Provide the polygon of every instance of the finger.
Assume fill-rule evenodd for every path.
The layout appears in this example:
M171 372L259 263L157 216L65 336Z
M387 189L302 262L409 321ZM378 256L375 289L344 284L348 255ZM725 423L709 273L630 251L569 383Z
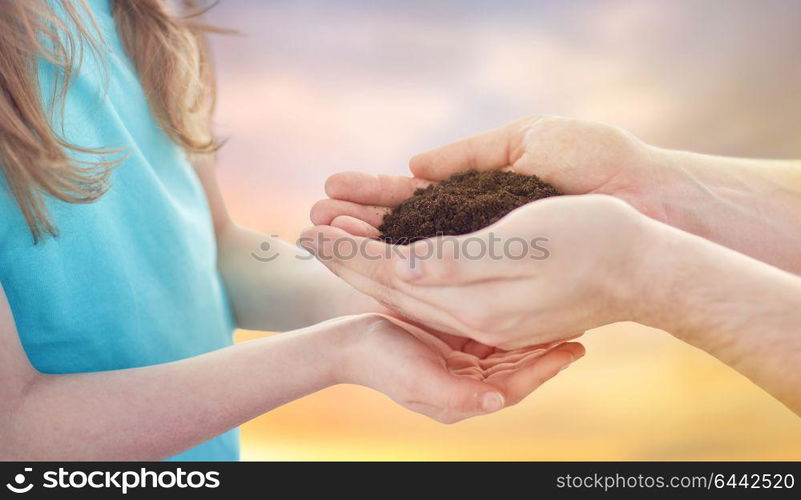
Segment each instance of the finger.
M473 368L482 373L484 373L478 363L478 359L476 357L460 351L451 351L445 355L445 362L448 369L453 372L467 368Z
M361 172L344 172L333 175L327 179L325 186L326 193L330 198L348 201L356 203L386 207L393 207L413 195L416 190L429 186L431 182L418 178L386 175L373 175Z
M317 202L313 205L310 214L311 221L315 225L330 225L335 218L342 215L354 217L363 221L373 226L378 227L382 222L384 217L390 210L390 208L370 205L363 205L348 201L329 199L325 199Z
M368 238L378 238L381 233L376 227L358 218L346 215L341 215L334 218L331 222L331 226L341 229L354 236L358 236Z
M421 393L417 395L422 403L427 404L440 409L436 419L446 423L453 423L473 416L491 413L502 409L505 405L505 397L503 393L491 385L473 378L475 374L469 374L461 376L444 372L440 375L430 378L420 387Z
M377 240L351 235L338 228L327 226L317 226L303 232L300 243L315 254L323 264L358 290L376 299L383 305L410 319L449 334L481 340L486 344L492 344L480 338L481 332L466 322L461 305L470 292L465 290L465 286L482 287L479 291L488 296L489 310L494 311L494 307L512 307L503 298L505 293L515 287L527 287L524 280L502 280L505 262L499 259L491 263L500 270L487 276L491 280L480 285L472 284L449 283L445 275L443 280L449 286L423 287L406 283L396 275L397 262L410 261L408 247L391 246ZM500 327L508 323L514 323L516 316L505 314L492 321ZM474 267L474 274L487 272ZM505 271L506 278L511 272Z
M492 226L487 230L465 237L441 237L422 240L407 246L391 246L374 239L378 234L377 229L344 218L337 227L321 225L305 231L300 240L308 249L325 258L324 263L335 272L338 267L347 267L370 278L389 288L402 288L405 292L422 285L427 286L442 285L451 286L498 280L524 278L534 270L535 259L527 259L523 252L533 252L528 257L534 257L541 249L537 240L527 243L522 239L514 243L522 247L513 259L489 258L490 252L495 255L500 241ZM308 246L316 245L321 248L313 249ZM403 287L407 283L415 285Z
M484 171L501 169L510 165L520 156L519 145L521 143L520 122L516 122L509 125L473 136L417 155L410 160L410 169L416 177L433 181L442 180L457 172L468 170ZM525 121L530 122L530 118Z
M539 331L528 330L521 333L521 304L508 298L524 296L531 293L531 283L525 279L488 281L481 283L457 284L453 286L419 286L391 282L390 278L387 285L380 285L382 297L373 296L386 306L449 334L470 338L484 345L503 348L503 350L524 349L532 344L564 340L567 335L573 338L574 334L550 329ZM410 304L426 304L424 309L412 309ZM347 278L353 287L359 289L359 284L352 278ZM481 356L484 352L470 351L472 355ZM471 301L480 303L481 307L470 306ZM343 277L344 270L336 271Z
M416 285L445 285L473 283L496 280L528 277L532 272L549 254L549 239L537 230L542 222L542 213L549 210L552 198L523 205L513 210L493 224L473 233L459 236L442 236L420 240L408 245L408 255L408 259L396 258L396 272L403 281L412 282Z
M578 354L567 354L560 349L567 349L569 348L560 348L534 359L530 360L526 363L509 371L500 371L487 377L485 381L497 387L503 391L507 399L507 405L511 406L521 401L532 392L537 389L560 372L569 366L583 355L583 351Z
M328 226L316 226L302 232L299 243L315 254L318 260L356 289L372 297L386 307L410 319L449 334L476 339L486 344L492 344L481 337L482 333L475 324L468 324L463 310L464 296L471 296L464 286L479 286L490 302L489 310L494 311L494 306L509 308L509 304L501 299L512 287L525 285L523 280L498 280L480 284L433 287L422 287L406 283L397 277L393 269L393 261L408 259L409 248L393 246L372 239L351 235L339 228ZM516 316L503 314L492 320L493 324L501 328L507 323L514 323ZM503 261L493 261L494 266L503 266Z
M565 343L538 358L532 360L510 373L504 372L487 377L486 382L496 386L505 394L507 406L515 404L519 402L532 392L585 354L585 348L580 343Z
M526 349L515 351L510 351L504 356L492 356L485 359L479 360L479 364L485 371L488 376L508 368L518 366L522 363L545 354L550 350L546 348L536 348L534 349Z
M529 364L530 361L536 358L543 356L549 352L541 350L539 351L532 351L512 359L508 359L500 362L496 362L483 369L486 377L488 377L505 372L511 372L519 369L523 366Z
M320 262L359 291L372 297L386 307L399 313L413 321L452 335L462 336L469 335L469 328L451 314L398 289L391 272L388 272L386 252L404 252L403 248L391 248L387 245L378 241L350 235L339 228L328 226L315 226L304 231L299 239L299 243L314 254Z
M463 345L463 350L464 352L473 356L481 360L489 356L495 351L494 347L486 345L471 339Z
M468 377L479 381L483 381L485 377L483 371L479 368L475 366L468 366L463 368L451 370L452 374L462 377Z
M373 239L351 234L339 227L323 225L309 228L302 232L299 243L314 254L318 259L336 274L340 275L341 270L346 269L363 276L376 284L394 288L397 281L391 271L392 260L393 256L404 256L408 254L408 249L404 247L392 246Z
M502 372L515 370L534 359L543 356L568 341L567 339L535 345L527 347L506 351L499 349L496 352L484 359L478 360L479 365L485 373L486 377ZM578 337L572 336L571 339Z
M557 340L509 350L498 349L487 357L481 360L483 368L487 368L495 364L505 362L513 362L526 356L532 352L543 353L552 349L559 345L578 338L582 336L585 332L576 332L562 337Z

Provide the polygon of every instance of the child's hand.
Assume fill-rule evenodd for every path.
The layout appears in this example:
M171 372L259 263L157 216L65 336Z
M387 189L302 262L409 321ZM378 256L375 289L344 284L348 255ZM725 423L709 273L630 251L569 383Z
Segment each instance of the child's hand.
M583 345L576 343L540 346L512 351L503 351L488 347L467 339L432 333L397 319L377 314L367 314L348 318L350 333L345 357L336 376L340 382L366 386L384 393L402 406L444 423L453 423L473 416L490 413L516 403L585 353Z

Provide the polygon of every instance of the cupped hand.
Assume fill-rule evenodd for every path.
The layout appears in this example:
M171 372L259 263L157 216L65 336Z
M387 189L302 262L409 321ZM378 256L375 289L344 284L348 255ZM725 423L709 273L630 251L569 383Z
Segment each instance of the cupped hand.
M550 344L509 351L492 348L466 339L433 332L393 317L376 314L366 314L351 318L349 326L358 340L353 342L339 375L340 380L369 387L382 392L404 407L444 423L453 423L470 417L494 412L517 403L584 354L583 345L573 342Z
M623 129L599 123L551 116L533 116L491 131L450 144L416 156L409 163L414 177L408 177L347 172L331 175L326 184L326 192L330 199L319 201L311 211L312 223L320 225L332 225L362 236L375 236L384 215L393 207L413 194L415 190L446 178L455 173L467 170L509 170L528 175L536 175L566 194L608 194L625 201L643 213L665 223L668 217L658 190L669 170L659 161L661 151L648 145Z
M640 297L648 286L653 270L647 255L648 242L659 237L658 223L644 216L622 201L603 195L553 197L525 205L483 230L459 237L447 236L418 241L408 246L394 246L332 226L316 226L304 232L301 243L332 271L357 289L373 297L385 306L418 323L452 335L468 337L484 344L510 349L566 339L593 328L617 321L637 319Z

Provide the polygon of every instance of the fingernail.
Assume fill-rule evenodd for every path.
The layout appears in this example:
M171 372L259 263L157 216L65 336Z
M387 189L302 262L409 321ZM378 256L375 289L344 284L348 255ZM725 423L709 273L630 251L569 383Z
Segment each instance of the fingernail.
M495 392L488 392L483 395L481 403L482 410L486 412L494 412L499 410L503 408L505 403L503 395L499 393Z
M405 281L412 281L422 277L421 263L419 260L413 257L409 258L403 257L396 261L394 265L396 274Z

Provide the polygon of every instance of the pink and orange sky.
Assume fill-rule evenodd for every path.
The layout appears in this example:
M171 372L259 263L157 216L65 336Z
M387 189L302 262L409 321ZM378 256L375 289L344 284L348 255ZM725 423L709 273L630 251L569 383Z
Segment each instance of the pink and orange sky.
M225 196L237 220L292 241L307 222L308 207L322 195L324 178L339 170L404 173L410 155L533 113L549 113L603 121L623 126L653 144L720 154L766 157L801 157L801 66L796 61L801 42L801 3L786 0L754 1L496 1L222 1L210 14L210 22L243 33L213 39L219 79L218 132L230 140L221 153L219 171ZM294 403L254 421L245 428L244 458L464 458L475 459L530 458L557 459L801 458L801 420L737 374L661 332L627 324L609 326L587 336L588 357L522 404L504 413L446 428L395 407L381 396L359 388L339 387Z

